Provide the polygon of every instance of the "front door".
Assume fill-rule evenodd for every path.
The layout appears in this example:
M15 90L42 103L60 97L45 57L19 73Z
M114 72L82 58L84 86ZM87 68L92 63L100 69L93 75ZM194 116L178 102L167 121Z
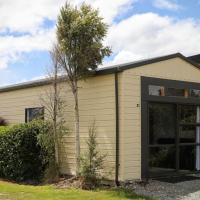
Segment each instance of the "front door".
M184 105L165 103L148 103L148 155L148 165L149 175L152 177L159 176L163 176L179 172L183 172L194 171L200 170L200 116L200 107L195 105Z

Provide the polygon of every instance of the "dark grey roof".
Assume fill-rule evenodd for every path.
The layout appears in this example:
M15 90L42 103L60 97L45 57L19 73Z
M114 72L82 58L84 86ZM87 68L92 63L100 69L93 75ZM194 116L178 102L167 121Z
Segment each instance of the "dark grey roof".
M198 63L200 66L200 54L196 54L198 55L194 55L186 58L188 58L188 59L193 61L194 62Z
M112 66L110 67L100 68L96 70L96 73L99 74L106 74L110 73L121 72L121 71L137 67L143 66L145 65L154 63L170 59L178 57L182 59L200 69L200 67L197 63L190 59L189 59L180 53L174 53L176 54L172 54L158 57L147 59L137 61L133 62L126 63Z
M50 78L43 78L45 79L41 79L30 81L24 82L16 84L8 85L9 86L0 87L0 92L4 92L11 91L15 90L28 88L32 87L41 86L47 85L51 83L52 83L52 79ZM60 82L64 81L65 79L66 81L66 77L62 76L60 76L59 79Z
M199 65L192 59L188 58L183 55L179 53L174 53L176 54L172 54L164 56L154 58L146 59L138 61L121 64L115 65L108 67L102 68L98 68L94 73L94 75L99 75L110 74L118 72L121 72L125 70L142 66L170 59L178 57L182 59L191 64L199 69L200 69L200 65ZM40 86L44 85L49 84L53 81L51 79L47 78L48 79L43 79L21 83L3 87L0 87L0 92L12 91L13 90L22 89L32 87ZM67 77L62 77L64 76L60 77L60 81L66 80L64 79Z

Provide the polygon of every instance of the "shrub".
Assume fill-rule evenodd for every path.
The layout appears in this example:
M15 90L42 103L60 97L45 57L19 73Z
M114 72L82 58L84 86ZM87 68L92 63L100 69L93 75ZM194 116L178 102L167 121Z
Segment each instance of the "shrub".
M59 170L56 162L55 153L55 140L53 132L53 131L52 127L49 131L39 133L37 136L37 140L38 146L39 144L41 148L43 153L42 156L42 161L45 166L46 166L45 168L43 180L44 182L49 183L56 181L59 175ZM50 127L50 124L49 125Z
M80 170L80 174L83 180L82 183L82 187L85 189L93 189L98 186L102 177L101 170L103 169L103 165L105 157L105 155L101 155L97 148L98 146L96 135L96 131L95 122L89 129L89 136L87 142L87 150L83 156L81 158L80 162L81 166Z
M1 130L0 139L0 177L16 181L40 181L43 175L47 163L43 162L43 158L45 157L45 153L37 143L37 136L38 134L47 132L49 128L48 124L45 122L34 121L32 122L13 126L13 127Z

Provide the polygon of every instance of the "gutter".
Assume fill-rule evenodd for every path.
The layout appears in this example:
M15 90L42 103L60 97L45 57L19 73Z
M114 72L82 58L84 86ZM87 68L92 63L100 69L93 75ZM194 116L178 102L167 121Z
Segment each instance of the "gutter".
M119 186L120 185L119 180L119 164L120 166L119 161L119 97L118 80L118 71L116 71L115 74L115 102L116 118L116 155L115 172L115 182L116 186Z

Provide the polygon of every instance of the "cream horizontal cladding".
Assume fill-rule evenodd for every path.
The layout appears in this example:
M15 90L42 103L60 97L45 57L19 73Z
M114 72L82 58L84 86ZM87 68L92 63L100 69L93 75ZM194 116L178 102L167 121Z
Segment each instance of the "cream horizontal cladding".
M106 164L105 173L109 173L109 178L114 179L115 155L115 96L114 73L109 75L104 75L92 77L84 81L79 81L79 97L80 119L80 128L81 152L84 153L87 148L86 143L88 136L88 130L91 125L95 121L97 132L98 148L102 154L106 155ZM4 92L0 92L0 116L4 117L11 124L25 123L25 108L37 107L44 105L44 98L47 102L47 95L52 88L51 84L50 85L38 86ZM70 131L68 134L63 137L59 150L61 163L60 165L61 173L69 174L69 173L73 174L75 171L75 136L73 131L74 129L74 100L71 92L66 82L58 83L61 96L65 101L65 109L64 114L67 122L66 124ZM45 119L48 118L46 111Z
M170 59L134 68L129 69L122 72L121 79L121 89L120 102L121 106L120 111L121 122L120 120L121 127L120 131L121 135L121 145L123 153L123 159L122 157L123 165L122 176L124 180L133 179L141 179L141 78L142 76L176 80L192 82L196 82L200 83L200 70L189 63L180 58L172 58Z
M91 125L95 121L97 132L98 147L102 154L106 155L106 162L105 173L107 173L114 170L115 164L115 94L114 75L112 74L110 75L98 76L90 78L85 81L81 81L79 84L79 97L80 119L81 152L84 153L87 149L86 143L88 136L88 130ZM69 134L69 135L64 137L61 149L60 151L62 156L61 173L75 173L75 142L74 144L75 139L73 131ZM109 173L109 178L114 179L114 173ZM66 156L69 152L70 156L67 160ZM71 129L73 130L73 125L71 123Z

